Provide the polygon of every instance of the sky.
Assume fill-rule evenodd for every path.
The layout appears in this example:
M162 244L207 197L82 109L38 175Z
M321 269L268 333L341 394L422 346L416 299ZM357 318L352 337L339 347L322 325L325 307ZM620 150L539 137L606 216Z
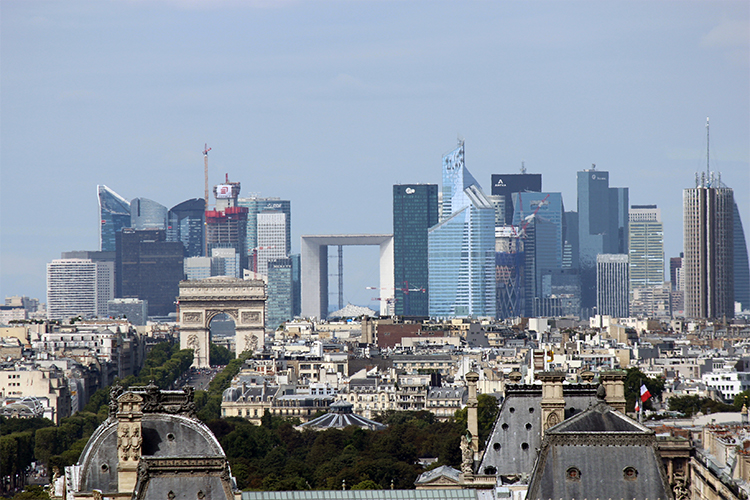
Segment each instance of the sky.
M211 186L228 177L242 183L242 197L252 193L292 200L292 252L298 252L300 235L392 233L392 185L398 183L441 183L441 157L464 138L467 167L489 195L491 174L518 173L522 161L529 173L542 173L544 190L561 192L567 211L576 208L576 172L592 166L610 172L610 186L629 187L631 204L657 204L663 213L666 258L682 251L682 189L694 186L695 172L706 170L706 117L710 117L710 165L733 190L748 235L750 231L750 3L746 1L488 1L94 0L3 0L0 4L0 296L25 295L46 301L46 264L69 250L99 250L97 185L103 183L127 199L145 196L168 207L204 194L202 146L208 143ZM344 301L378 308L369 286L378 286L377 247L344 247Z

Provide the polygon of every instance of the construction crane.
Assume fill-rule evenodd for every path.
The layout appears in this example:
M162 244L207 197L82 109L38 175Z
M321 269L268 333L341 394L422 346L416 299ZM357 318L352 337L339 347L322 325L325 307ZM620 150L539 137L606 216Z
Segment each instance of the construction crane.
M205 186L204 195L204 211L207 211L209 206L209 192L208 169L208 152L212 149L207 147L207 143L204 143L204 148L203 152L204 158L204 188ZM207 222L204 216L204 255L208 256L207 248L208 244L207 239Z
M409 296L410 292L417 292L426 293L426 288L409 288L408 280L404 282L404 287L400 288L396 287L386 287L382 288L374 287L366 287L366 289L377 290L386 290L390 291L393 290L395 296L395 291L399 291L403 292L404 296L404 315L409 316L410 314ZM393 298L376 298L373 300L386 300L390 306L391 301L395 303L397 299Z
M538 204L532 215L525 218L523 224L518 232L515 232L515 228L513 229L516 234L516 237L522 237L525 235L525 231L531 220L535 216L536 216L542 205L549 198L550 194L547 194ZM522 199L521 197L522 193L519 192L519 205L523 207L522 203Z

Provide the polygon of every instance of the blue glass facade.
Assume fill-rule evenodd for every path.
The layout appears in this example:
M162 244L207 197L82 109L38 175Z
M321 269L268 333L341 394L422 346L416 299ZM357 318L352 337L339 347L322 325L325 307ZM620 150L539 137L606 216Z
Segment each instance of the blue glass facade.
M393 185L393 208L395 311L395 315L429 316L428 243L428 229L438 223L438 186L433 184Z
M622 254L628 251L627 234L628 230L629 188L609 188L609 172L591 169L577 172L579 247L579 259L581 286L581 307L589 310L596 305L596 256L602 254Z
M258 242L257 227L258 214L265 210L275 210L283 212L286 216L286 226L285 231L287 252L291 252L291 202L288 200L281 200L277 198L266 198L252 197L250 198L240 198L236 201L238 206L248 208L246 244L247 251L251 252L259 246Z
M98 185L97 188L100 216L100 250L112 252L116 251L116 235L121 229L130 227L131 221L130 203L125 199L104 185Z
M138 230L153 229L157 229L166 230L167 226L167 214L168 212L166 207L152 200L144 198L136 198L130 201L131 217L131 227Z
M182 242L185 248L187 257L194 257L203 256L204 250L205 200L201 198L194 198L183 202L171 208L168 213L167 241L178 241Z
M735 201L733 209L733 234L734 253L733 257L734 283L734 301L742 303L742 310L746 310L750 309L750 267L748 261L748 253L746 241L739 210Z
M293 318L293 268L292 259L288 258L283 258L270 261L268 264L267 307L266 328L270 330L276 330L280 325Z
M562 268L564 228L564 208L561 193L532 192L512 193L512 199L514 211L512 224L517 227L522 226L529 216L536 215L547 223L554 225L554 240L551 245L545 247L545 252L549 254L544 257L546 268L550 263L555 268Z
M428 231L429 305L429 315L433 317L476 316L496 316L495 266L495 209L464 164L464 145L461 140L457 148L443 157L443 219Z

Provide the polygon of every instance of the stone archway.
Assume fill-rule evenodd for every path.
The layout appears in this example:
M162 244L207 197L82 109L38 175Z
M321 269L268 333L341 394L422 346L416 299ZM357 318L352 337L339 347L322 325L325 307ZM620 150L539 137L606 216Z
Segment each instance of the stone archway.
M202 280L182 281L179 286L180 293L178 298L180 331L180 349L194 349L193 367L202 368L209 367L210 321L219 314L227 314L234 320L236 333L235 342L235 349L238 356L246 350L262 350L264 346L265 306L266 296L264 281L238 279L229 277L214 277Z

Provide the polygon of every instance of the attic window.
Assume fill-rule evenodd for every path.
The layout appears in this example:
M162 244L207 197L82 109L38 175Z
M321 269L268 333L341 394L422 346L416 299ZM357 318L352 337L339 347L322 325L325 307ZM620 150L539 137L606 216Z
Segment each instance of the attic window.
M102 463L101 466L101 470L104 474L105 473L109 470L109 468L108 464L104 463Z
M508 425L507 423L503 423L502 426L501 426L504 431L507 431L509 426Z
M581 476L581 472L578 468L574 467L569 467L566 471L566 480L571 481L580 481Z
M637 469L633 467L626 467L623 471L623 476L625 480L633 481L637 479L638 473Z
M514 407L510 407L509 409L510 413L514 413L515 412L515 408Z
M534 413L534 408L532 407L529 408L529 413Z
M174 441L175 439L175 438L174 434L170 433L168 433L167 436L168 441Z
M499 451L501 447L500 443L494 443L493 447L495 451Z
M532 429L532 425L531 423L527 423L525 426L527 430L531 430Z
M524 443L521 444L521 449L524 450L524 451L529 449L529 444L524 442Z
M497 469L495 467L489 466L487 467L486 467L484 471L486 475L493 475L497 473Z

